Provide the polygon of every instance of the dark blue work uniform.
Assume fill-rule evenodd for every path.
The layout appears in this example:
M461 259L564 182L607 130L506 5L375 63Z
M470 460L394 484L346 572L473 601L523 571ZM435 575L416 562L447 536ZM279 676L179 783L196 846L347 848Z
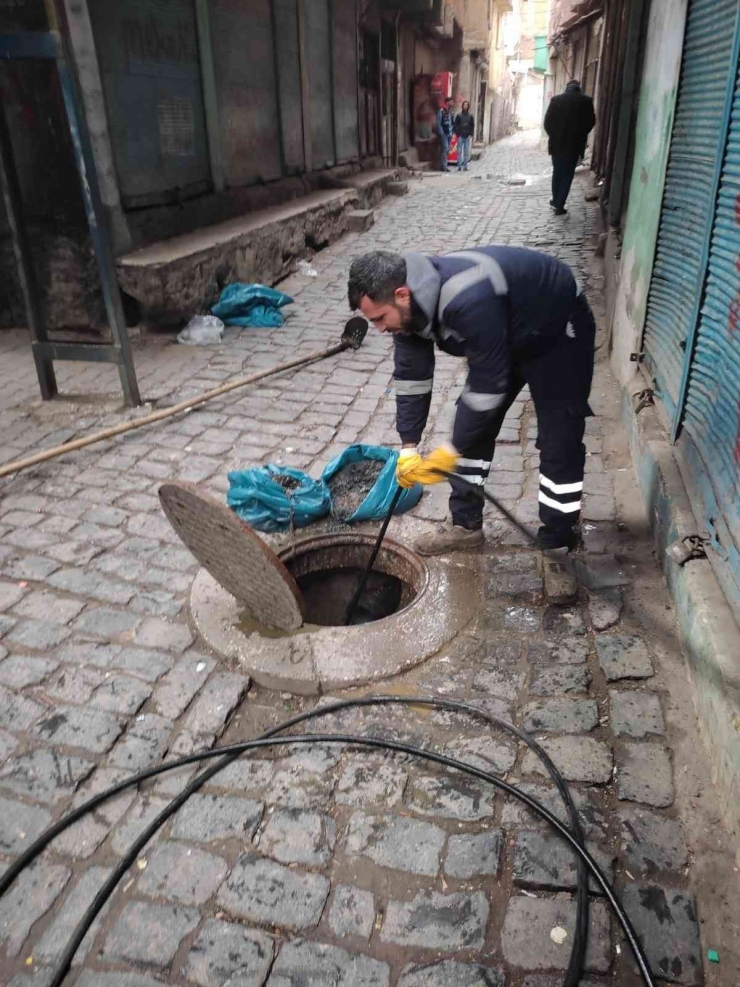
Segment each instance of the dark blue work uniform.
M431 404L436 345L446 353L467 358L469 372L457 409L452 440L461 457L457 469L477 484L484 485L491 467L496 440L507 411L524 386L528 384L537 415L540 458L540 516L545 529L541 534L543 544L559 545L580 516L585 456L583 441L593 369L595 324L592 313L569 267L552 256L521 248L491 245L434 257L416 253L406 253L407 280L417 315L423 314L427 326L410 336L395 335L395 387L397 399L397 430L403 442L420 442ZM450 504L453 523L472 530L482 526L482 498L454 481Z

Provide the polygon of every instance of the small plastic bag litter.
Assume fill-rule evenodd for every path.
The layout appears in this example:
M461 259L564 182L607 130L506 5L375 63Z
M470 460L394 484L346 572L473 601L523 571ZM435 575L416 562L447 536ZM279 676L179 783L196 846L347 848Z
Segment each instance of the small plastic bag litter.
M300 274L307 277L318 277L318 272L308 261L301 259L297 265L297 269Z
M220 319L212 315L198 315L193 317L187 325L177 336L178 343L188 345L216 345L221 343L225 325Z
M293 303L293 299L284 293L258 283L247 284L233 283L224 288L218 301L211 309L212 314L222 319L227 326L252 327L281 327L286 319L281 310L285 306Z
M242 471L233 471L227 474L230 486L227 496L227 503L240 518L257 530L264 532L278 532L286 530L291 525L297 528L304 527L326 516L330 512L331 502L329 491L323 480L314 480L303 471L285 466L271 464Z

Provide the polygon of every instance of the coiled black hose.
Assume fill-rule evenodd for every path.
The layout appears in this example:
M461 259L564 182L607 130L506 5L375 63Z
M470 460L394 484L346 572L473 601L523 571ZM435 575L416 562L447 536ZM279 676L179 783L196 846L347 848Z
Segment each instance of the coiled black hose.
M137 839L98 893L76 928L54 972L49 987L61 987L76 952L90 927L123 875L134 862L140 851L163 824L195 792L212 777L246 751L264 747L302 743L339 743L400 752L447 766L489 783L522 802L552 826L575 850L579 859L599 883L623 928L645 983L650 987L655 987L647 960L628 917L613 892L608 881L585 848L576 811L566 784L544 750L522 730L469 704L450 700L420 697L377 696L337 702L321 709L301 714L267 732L262 738L223 748L200 752L144 771L95 796L59 821L34 842L0 877L0 898L7 891L17 877L53 839L77 820L105 801L126 789L165 772L207 759L222 757L217 763L200 774L166 807ZM302 735L273 739L274 735L302 722L353 707L382 704L421 705L473 714L521 739L540 756L554 779L575 821L576 836L556 817L536 800L495 776L452 758L393 741L349 735ZM574 971L580 979L583 956ZM569 975L576 949L575 936Z

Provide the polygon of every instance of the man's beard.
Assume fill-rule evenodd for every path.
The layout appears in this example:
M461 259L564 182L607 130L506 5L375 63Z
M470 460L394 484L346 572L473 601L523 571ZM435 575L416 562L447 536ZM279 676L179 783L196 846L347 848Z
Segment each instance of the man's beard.
M396 304L394 306L401 316L400 334L407 336L411 336L423 330L427 324L427 319L419 307L413 301L409 312L403 312Z

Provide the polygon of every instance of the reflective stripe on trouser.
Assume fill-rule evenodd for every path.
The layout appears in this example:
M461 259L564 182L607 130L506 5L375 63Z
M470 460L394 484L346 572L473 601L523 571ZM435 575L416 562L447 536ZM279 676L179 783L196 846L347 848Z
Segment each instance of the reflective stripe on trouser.
M592 314L584 297L579 295L570 320L573 332L567 335L565 325L557 338L544 341L541 347L522 354L515 354L511 386L506 402L493 417L485 435L474 444L461 449L462 460L475 460L487 464L492 461L497 437L507 411L525 384L529 385L538 420L537 448L540 452L540 478L539 513L542 524L552 536L569 530L579 521L586 451L583 442L586 418L592 413L588 404L593 368L595 326ZM464 489L453 481L450 507L453 523L473 530L482 526L483 501L474 490ZM459 469L484 478L488 476L489 467ZM506 475L493 471L497 483L505 482Z

